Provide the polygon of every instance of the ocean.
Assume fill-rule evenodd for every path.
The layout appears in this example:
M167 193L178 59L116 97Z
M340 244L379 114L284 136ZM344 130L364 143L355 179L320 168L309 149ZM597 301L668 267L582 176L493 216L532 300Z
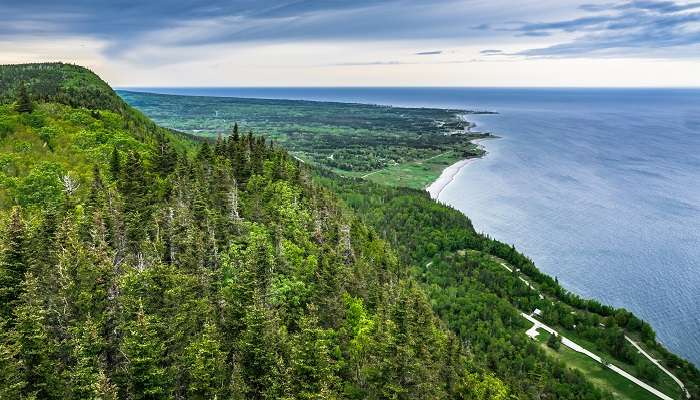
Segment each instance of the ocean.
M469 119L478 124L479 129L492 132L501 138L482 142L488 153L485 158L469 163L440 194L439 200L462 211L471 218L477 230L514 245L532 259L541 270L557 278L564 287L582 296L630 310L653 325L660 341L671 350L700 366L700 89L564 89L436 88L138 88L142 91L170 94L316 100L427 107L446 107L499 112L495 115L470 115Z

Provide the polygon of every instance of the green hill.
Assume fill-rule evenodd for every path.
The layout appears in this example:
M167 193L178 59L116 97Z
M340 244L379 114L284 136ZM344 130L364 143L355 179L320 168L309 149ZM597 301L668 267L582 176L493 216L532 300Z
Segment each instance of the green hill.
M426 296L388 245L325 189L314 183L309 171L283 151L257 137L234 135L210 147L161 128L142 118L91 72L68 64L0 66L4 102L0 107L0 228L0 399L32 399L298 398L506 398L508 389L500 380L471 364L469 353L433 313ZM26 82L33 112L19 112L15 98L20 96L20 82Z
M61 63L40 63L34 64L0 65L0 100L4 103L11 102L15 100L19 83L24 82L33 98L46 102L55 102L78 107L123 112L129 109L125 105L112 90L110 86L96 75L82 67L74 65Z
M674 390L663 375L640 360L623 339L626 333L639 341L685 382L694 397L698 396L698 370L655 343L652 328L629 313L579 298L565 291L515 249L476 233L465 215L432 201L422 191L384 186L309 167L261 137L236 132L211 143L159 127L125 103L98 76L80 67L63 64L0 65L0 344L0 399L165 399L176 398L209 399L574 399L639 398L635 392L593 380L606 373L590 374L523 334L530 327L518 311L542 308L546 322L575 334L664 390ZM547 298L540 298L500 263L518 268Z

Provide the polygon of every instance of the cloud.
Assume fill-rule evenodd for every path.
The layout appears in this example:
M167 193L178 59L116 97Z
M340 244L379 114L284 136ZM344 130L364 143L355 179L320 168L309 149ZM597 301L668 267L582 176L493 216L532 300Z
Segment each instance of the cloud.
M116 50L128 47L134 40L146 37L152 40L161 40L168 45L194 45L237 42L311 40L391 40L409 38L427 38L466 37L471 28L460 24L465 12L465 4L456 0L443 0L429 4L420 0L357 0L350 2L334 1L290 0L285 1L265 0L182 0L175 2L168 0L123 0L118 2L103 0L36 0L0 3L0 35L23 34L52 36L59 35L88 35L111 41Z
M324 65L325 66L375 66L394 65L417 64L415 63L409 63L398 61L371 61L369 62L346 62L336 63Z
M359 0L353 1L313 0L37 0L28 1L8 0L0 2L0 43L20 43L27 39L45 42L48 47L52 41L79 38L100 44L99 55L107 60L124 62L143 68L187 63L193 60L215 59L224 54L246 54L248 58L238 58L238 63L256 63L257 53L248 51L267 46L290 44L309 47L320 43L343 49L360 43L358 53L333 53L334 59L305 54L303 58L292 53L287 59L265 59L262 63L282 67L316 64L344 66L403 65L415 63L421 55L425 60L445 58L453 54L450 49L460 49L460 58L476 57L480 47L487 48L480 56L514 56L518 58L628 57L688 59L700 57L700 1L683 2L666 0L580 0L583 5L557 0L543 0L536 2L518 2L514 0L469 1L459 0ZM16 45L7 44L0 48L0 53L17 53ZM458 59L441 63L465 63ZM346 54L355 54L347 63ZM415 51L416 48L441 50Z
M583 4L579 9L592 14L575 18L547 22L525 23L510 29L518 35L530 37L556 37L562 35L574 36L568 40L546 46L518 51L513 54L528 57L634 57L657 58L700 58L700 3L679 3L671 1L636 0L619 3L603 4Z
M328 64L320 65L325 67L332 66L350 67L359 66L385 66L408 65L424 65L457 64L463 64L473 62L479 62L482 60L471 60L467 61L461 60L433 61L435 62L421 62L399 61L393 60L395 61L380 61L358 62L344 62Z
M480 54L485 55L499 55L503 54L503 52L502 50L494 49L486 49L480 51Z
M0 39L42 38L47 41L63 37L84 37L107 43L102 53L110 59L132 59L139 48L155 49L148 54L152 62L158 63L159 54L176 52L186 57L195 47L229 45L233 48L265 44L325 42L340 45L351 42L413 42L414 46L439 40L442 45L456 46L475 45L495 36L506 36L512 33L490 31L485 28L505 19L516 18L523 8L504 7L510 0L496 0L489 2L454 0L360 0L352 1L312 0L122 0L37 0L27 1L0 1ZM543 4L538 4L538 15L546 15L554 0L543 0ZM172 57L164 57L162 62L172 63ZM401 46L404 51L409 46Z

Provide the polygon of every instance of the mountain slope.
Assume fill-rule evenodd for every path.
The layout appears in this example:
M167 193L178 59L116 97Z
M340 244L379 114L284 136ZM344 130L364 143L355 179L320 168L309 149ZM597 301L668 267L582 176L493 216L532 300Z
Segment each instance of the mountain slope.
M639 343L683 382L692 398L700 397L700 372L693 364L671 353L656 341L653 329L630 312L583 299L563 289L556 280L540 272L531 261L512 247L475 232L468 218L456 210L435 202L424 192L406 188L393 188L355 179L343 179L325 172L319 179L322 184L340 195L372 227L396 248L405 263L412 266L413 276L422 283L436 312L464 342L468 343L476 363L491 371L510 385L514 392L526 398L553 396L557 398L585 398L592 395L582 381L584 376L617 398L657 398L598 365L583 368L577 363L560 363L564 355L526 337L523 333L533 325L520 316L520 312L530 313L538 307L541 311L540 319L579 343L583 343L605 359L674 398L685 398L685 394L673 379L637 351L627 337ZM583 377L573 371L584 372Z
M87 70L61 64L0 67L2 77L0 195L0 399L107 398L150 399L183 398L315 398L483 398L506 399L509 390L501 381L471 364L471 356L435 316L426 297L391 248L328 191L314 183L305 167L260 137L234 135L213 145L197 143L158 127L115 98L113 92ZM19 113L14 102L24 80L34 111Z

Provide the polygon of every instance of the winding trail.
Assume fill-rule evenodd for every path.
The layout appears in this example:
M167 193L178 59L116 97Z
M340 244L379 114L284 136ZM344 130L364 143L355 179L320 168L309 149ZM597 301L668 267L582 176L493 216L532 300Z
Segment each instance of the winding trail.
M684 385L683 382L669 371L655 359L641 348L638 344L631 339L625 335L625 339L630 343L643 355L670 377L678 384L685 394L687 399L690 399L691 397L690 393Z
M622 369L610 363L605 363L601 357L563 336L560 336L557 331L537 320L531 315L521 312L523 317L534 325L525 332L528 336L535 340L538 335L538 329L543 329L552 335L559 336L563 345L577 352L585 355L603 365L658 397L665 400L674 400L674 399L630 374ZM681 381L646 352L635 342L625 335L625 339L632 344L635 348L655 365L674 380L678 384L685 394L687 399L691 398L690 394ZM518 274L518 278L531 290L536 290L528 281ZM511 273L513 269L503 262L499 264ZM543 295L538 292L539 298L544 299ZM514 271L519 272L518 268Z

